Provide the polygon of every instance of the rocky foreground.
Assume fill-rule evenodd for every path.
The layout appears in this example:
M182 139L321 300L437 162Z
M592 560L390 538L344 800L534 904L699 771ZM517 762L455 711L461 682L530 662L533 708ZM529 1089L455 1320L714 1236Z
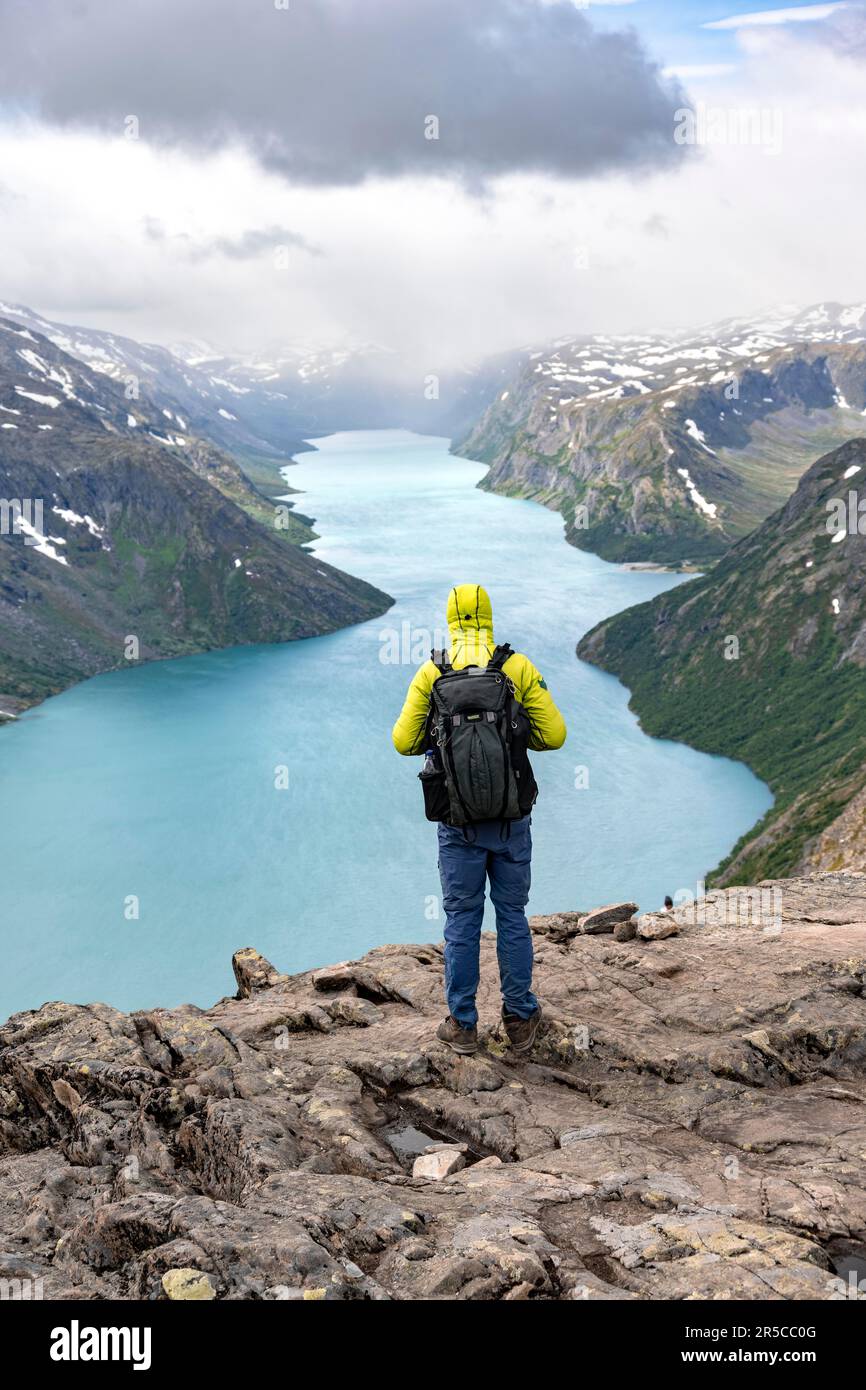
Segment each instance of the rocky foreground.
M248 947L233 958L239 994L205 1010L190 1006L125 1015L106 1006L53 1003L11 1019L0 1031L0 1277L11 1296L56 1298L401 1299L834 1299L856 1296L866 1265L866 874L840 873L771 883L758 903L735 890L710 895L704 911L630 921L634 905L536 919L537 988L550 1022L546 1036L526 1058L514 1057L499 1030L494 938L483 938L482 1045L476 1057L459 1058L433 1039L443 1008L440 945L384 945L357 961L288 978Z

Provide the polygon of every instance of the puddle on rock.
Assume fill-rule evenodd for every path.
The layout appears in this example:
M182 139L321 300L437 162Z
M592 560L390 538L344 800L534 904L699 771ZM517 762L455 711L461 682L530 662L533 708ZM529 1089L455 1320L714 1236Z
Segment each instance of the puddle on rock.
M422 1154L431 1143L435 1141L432 1136L423 1132L409 1124L399 1124L380 1131L383 1138L400 1160L405 1162Z
M854 1291L853 1296L857 1291L866 1290L866 1256L855 1253L851 1253L832 1257L831 1262L837 1277L845 1281L849 1288Z
M488 1155L475 1148L464 1139L455 1137L430 1127L425 1130L410 1121L404 1113L396 1112L379 1132L380 1136L392 1150L400 1162L410 1171L416 1158L434 1144L459 1144L463 1146L466 1166L470 1166Z

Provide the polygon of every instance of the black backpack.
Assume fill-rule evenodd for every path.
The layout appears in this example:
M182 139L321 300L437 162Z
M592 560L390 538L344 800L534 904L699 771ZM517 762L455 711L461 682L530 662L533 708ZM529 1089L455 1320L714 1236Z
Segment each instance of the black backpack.
M427 756L421 778L427 818L460 827L487 820L511 821L527 815L536 799L538 789L526 754L532 725L516 696L512 684L501 668L513 652L509 645L497 646L487 666L470 666L454 671L443 651L433 651L430 656L440 673L433 685L427 728Z

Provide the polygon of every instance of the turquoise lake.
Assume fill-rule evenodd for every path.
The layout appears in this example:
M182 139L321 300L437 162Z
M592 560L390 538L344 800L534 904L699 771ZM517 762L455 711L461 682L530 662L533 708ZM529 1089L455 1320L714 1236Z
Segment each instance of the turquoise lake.
M483 583L491 593L497 638L525 651L540 667L570 729L564 749L533 758L541 793L534 815L533 912L549 912L633 897L645 910L698 881L771 804L770 792L744 766L645 736L627 707L628 693L615 679L576 661L575 642L595 622L683 581L678 575L625 571L566 545L561 518L537 504L488 495L475 487L485 467L448 455L448 440L394 431L331 435L287 471L300 510L316 518L316 554L394 595L396 605L382 617L329 636L280 646L241 648L111 673L77 686L0 730L0 800L5 858L0 1016L50 1000L103 1001L125 1009L190 1001L204 1005L235 989L230 963L233 949L253 944L283 970L293 971L356 956L378 943L441 938L435 828L423 819L417 760L394 753L389 734L414 668L443 629L446 594L455 582ZM138 898L139 919L127 920L126 903Z

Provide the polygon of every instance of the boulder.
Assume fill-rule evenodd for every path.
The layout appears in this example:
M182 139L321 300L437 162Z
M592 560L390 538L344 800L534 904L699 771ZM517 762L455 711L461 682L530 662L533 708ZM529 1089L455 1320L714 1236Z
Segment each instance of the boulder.
M636 934L640 939L648 941L662 940L678 934L680 930L680 926L672 912L645 914L638 918L636 925Z
M638 905L633 902L620 902L599 907L588 913L581 918L579 931L583 934L592 935L613 932L615 927L619 924L628 922L638 909Z
M412 1172L412 1177L438 1181L465 1167L464 1146L440 1144L435 1146L415 1159Z
M286 981L288 977L281 974L268 960L252 947L246 947L235 952L232 958L232 966L238 986L238 998L249 998L255 993Z
M534 916L529 919L530 929L538 935L547 937L556 942L563 942L578 934L581 929L581 921L586 914L578 911L572 911L543 916Z
M161 1281L164 1292L170 1300L191 1301L208 1301L216 1298L216 1291L207 1273L193 1268L175 1268L165 1272Z

